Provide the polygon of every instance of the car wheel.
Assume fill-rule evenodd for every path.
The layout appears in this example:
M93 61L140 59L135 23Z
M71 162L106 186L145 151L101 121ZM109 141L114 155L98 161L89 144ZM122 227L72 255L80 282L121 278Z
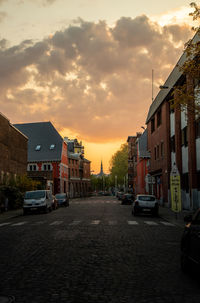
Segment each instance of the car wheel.
M190 261L187 255L183 253L181 253L181 269L184 273L188 273L190 269L191 266Z
M153 211L152 214L154 217L158 217L159 215L158 211Z
M24 209L23 210L23 216L27 215L28 214L28 210Z
M44 211L45 214L49 213L48 212L48 208L49 207L45 206Z

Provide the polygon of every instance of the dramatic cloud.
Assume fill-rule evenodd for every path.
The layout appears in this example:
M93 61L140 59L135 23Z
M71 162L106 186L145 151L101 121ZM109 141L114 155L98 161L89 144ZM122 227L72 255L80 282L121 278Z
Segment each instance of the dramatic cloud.
M2 22L7 15L5 12L0 12L0 24Z
M121 139L130 135L144 125L148 109L151 102L151 72L154 68L155 78L155 87L158 88L168 76L183 50L183 46L190 36L191 32L188 26L173 25L161 27L144 15L133 19L124 17L118 20L114 27L109 27L103 20L96 23L79 20L64 30L57 32L52 36L36 43L30 40L23 41L22 43L11 48L7 46L6 40L0 40L0 110L9 117L13 123L51 120L59 130L67 129L77 134L84 140L96 142L102 142Z

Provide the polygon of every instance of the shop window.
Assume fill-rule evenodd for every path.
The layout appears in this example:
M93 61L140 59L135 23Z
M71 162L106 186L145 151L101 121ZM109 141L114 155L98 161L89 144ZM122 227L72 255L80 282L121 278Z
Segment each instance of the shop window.
M184 174L182 174L181 179L181 188L187 192L188 194L189 190L189 182L188 173Z

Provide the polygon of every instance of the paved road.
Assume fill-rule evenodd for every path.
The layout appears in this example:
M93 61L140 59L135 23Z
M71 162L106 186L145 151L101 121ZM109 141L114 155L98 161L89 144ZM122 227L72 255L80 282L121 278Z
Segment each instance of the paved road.
M182 229L162 219L149 216L132 217L131 212L131 206L123 206L113 197L93 197L85 200L78 199L72 201L69 208L61 208L48 214L36 214L10 219L0 224L0 243L1 247L0 260L0 295L13 295L18 303L38 303L43 302L62 303L145 303L200 302L200 283L197 277L187 276L180 271L179 260L179 246Z

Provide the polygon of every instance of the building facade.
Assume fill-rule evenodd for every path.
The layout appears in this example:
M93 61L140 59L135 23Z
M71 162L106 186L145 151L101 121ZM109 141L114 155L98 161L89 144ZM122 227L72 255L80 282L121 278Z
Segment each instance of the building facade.
M69 184L68 186L69 190L69 194L71 198L80 197L85 197L89 195L91 191L90 166L91 162L85 158L84 157L84 147L81 142L80 142L76 139L68 139L66 136L64 139L68 147L68 174L69 178L68 180Z
M4 183L9 178L26 174L27 162L28 138L12 125L8 119L4 115L0 113L0 183Z
M52 190L53 194L63 192L68 193L69 190L68 185L68 158L67 145L66 143L54 127L51 122L41 122L37 123L17 124L14 126L28 137L28 158L27 171L28 177L41 182L43 188Z
M199 115L197 115L191 110L185 110L180 106L174 108L170 106L172 98L176 102L176 94L175 87L186 84L188 88L194 91L194 99L189 101L189 108L191 109L195 102L199 102L200 98L200 92L199 79L192 79L182 73L180 68L187 59L185 51L169 76L158 94L150 107L146 122L148 131L148 149L151 155L151 158L149 171L154 181L153 188L154 194L170 207L171 205L170 176L173 166L176 166L180 175L181 185L181 205L182 209L194 210L200 206L200 145L200 122ZM199 38L198 34L193 37L192 43L198 42Z
M128 190L130 190L134 192L135 193L136 178L137 172L136 168L137 164L137 140L141 135L141 133L137 133L136 136L128 136L127 143L128 141Z
M149 176L148 171L150 155L147 149L147 130L145 130L143 134L137 139L137 156L136 175L136 180L135 193L138 194L145 194L150 192L152 190L148 187L150 186L149 180Z

